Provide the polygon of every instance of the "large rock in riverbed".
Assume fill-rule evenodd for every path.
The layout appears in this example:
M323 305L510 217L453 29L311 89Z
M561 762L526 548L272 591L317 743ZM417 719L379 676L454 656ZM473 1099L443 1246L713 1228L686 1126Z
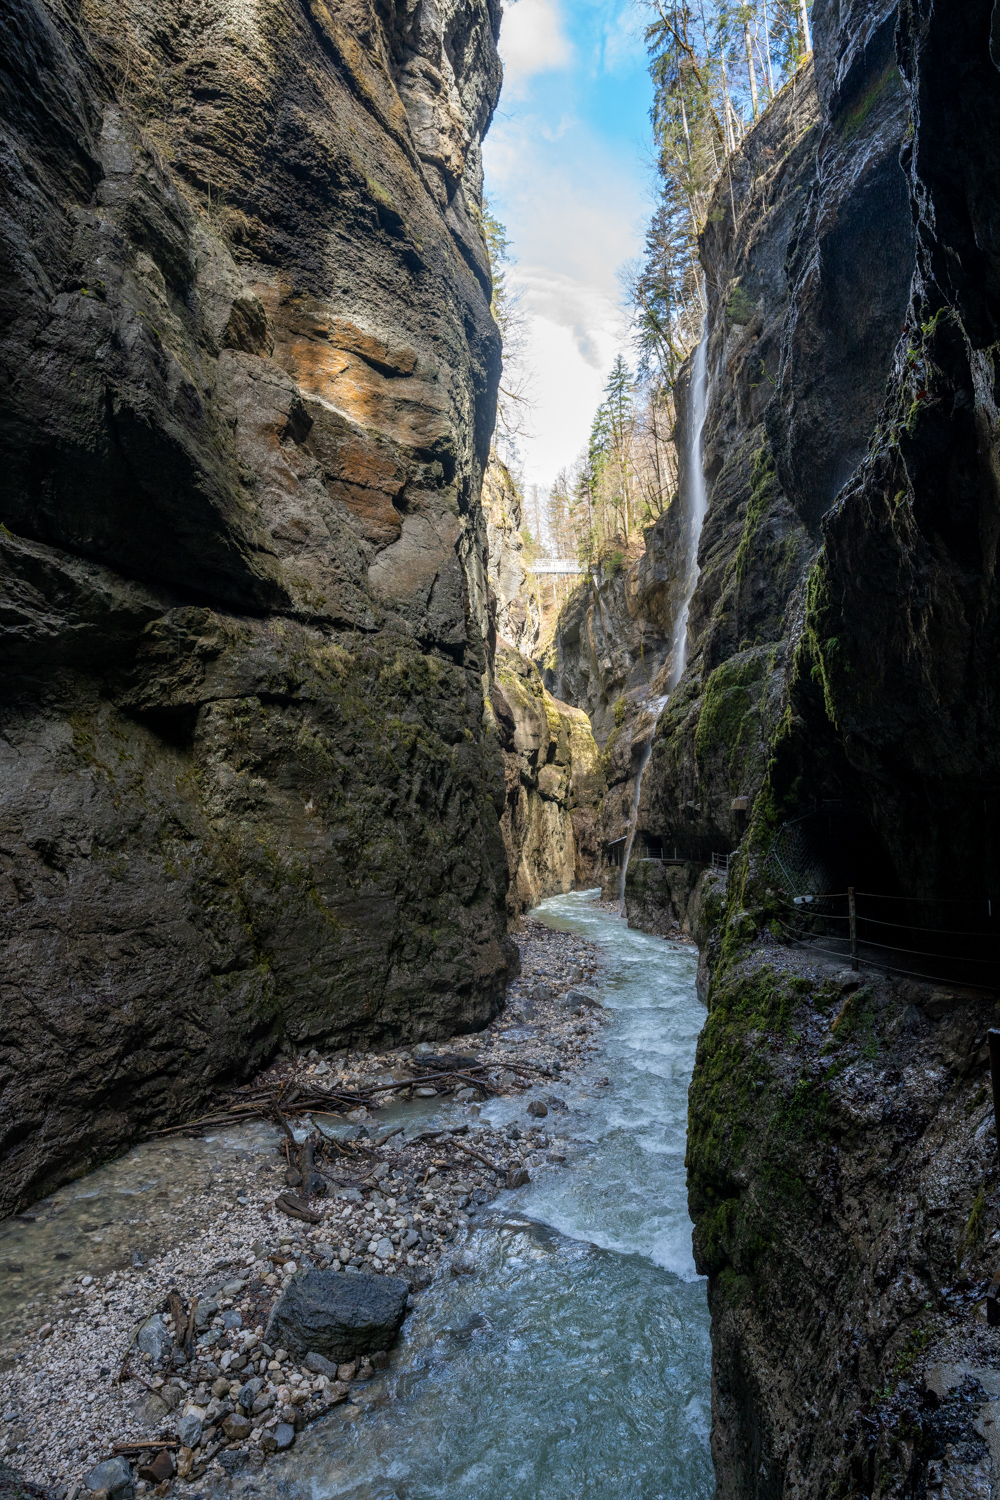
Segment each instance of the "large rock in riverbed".
M98 1465L85 1476L83 1482L86 1491L106 1494L109 1500L134 1500L135 1491L130 1466L122 1456L117 1456Z
M338 1363L391 1347L403 1322L409 1288L403 1279L369 1274L348 1275L327 1271L311 1271L298 1274L272 1311L265 1338L272 1346L281 1346L300 1357L312 1351Z

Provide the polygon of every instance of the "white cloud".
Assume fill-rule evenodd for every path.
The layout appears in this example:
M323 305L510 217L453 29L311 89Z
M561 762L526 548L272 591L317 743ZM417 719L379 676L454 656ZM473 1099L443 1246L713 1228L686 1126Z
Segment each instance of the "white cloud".
M515 4L508 3L504 9L500 40L500 52L505 72L505 97L516 97L528 80L535 75L568 67L573 59L573 49L564 31L562 18L555 0L518 0Z
M516 254L523 265L550 266L587 285L602 287L611 297L617 297L616 268L641 246L642 225L648 213L644 184L632 171L623 171L620 157L577 121L570 121L555 141L544 134L544 123L533 115L521 115L514 119L497 121L485 142L488 193L502 199L502 210L514 240Z
M602 372L611 361L625 334L623 314L616 303L601 290L549 267L518 267L511 279L519 294L520 305L528 317L565 330L571 335L577 358L596 371Z
M641 27L634 6L630 3L613 12L605 20L602 53L603 66L610 73L627 73L638 66L644 66L646 59L646 49Z
M601 290L545 267L519 267L515 280L527 321L525 363L532 372L533 405L529 435L523 442L525 480L547 490L562 467L570 465L588 439L590 427L611 365L624 340L624 317L616 301Z
M547 491L560 469L571 464L585 444L613 359L627 348L626 317L622 309L617 269L640 254L648 215L647 174L637 142L644 134L648 91L640 15L633 0L506 0L500 41L507 76L498 114L485 143L486 182L493 208L509 230L516 262L509 270L510 289L517 290L527 324L523 364L531 373L531 430L521 440L524 480Z

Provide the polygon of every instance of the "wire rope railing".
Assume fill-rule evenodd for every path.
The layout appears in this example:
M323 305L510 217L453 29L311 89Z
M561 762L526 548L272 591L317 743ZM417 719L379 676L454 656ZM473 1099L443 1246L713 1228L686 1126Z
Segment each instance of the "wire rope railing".
M781 889L776 894L781 905L773 920L789 942L850 963L853 968L871 967L933 982L958 983L971 988L992 989L1000 986L1000 936L994 923L991 898L950 898L914 897L848 889L844 891L822 891L791 896ZM945 906L970 913L967 926L935 926L933 907ZM896 917L874 917L870 903L894 902L901 914ZM918 915L924 909L930 920L908 921L906 917Z

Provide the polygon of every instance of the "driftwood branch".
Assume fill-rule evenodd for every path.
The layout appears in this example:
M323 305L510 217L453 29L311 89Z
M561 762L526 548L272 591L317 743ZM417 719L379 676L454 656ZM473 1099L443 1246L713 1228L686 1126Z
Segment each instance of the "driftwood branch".
M504 1175L505 1170L489 1160L483 1155L477 1151L452 1138L448 1144L468 1155L477 1159L493 1172L500 1176Z

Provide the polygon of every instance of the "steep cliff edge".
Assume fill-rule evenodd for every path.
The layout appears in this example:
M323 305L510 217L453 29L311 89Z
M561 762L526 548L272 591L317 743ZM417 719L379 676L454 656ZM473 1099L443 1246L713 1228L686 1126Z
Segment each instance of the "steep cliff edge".
M1000 1192L984 1036L1000 1017L992 996L863 967L859 977L812 947L787 942L792 893L854 887L906 902L910 949L935 948L934 926L967 926L966 953L985 954L995 867L997 477L1000 445L995 404L998 68L991 57L991 5L912 0L899 8L816 2L814 103L803 74L750 136L734 165L735 227L724 182L702 246L709 290L710 403L704 458L711 494L691 623L689 670L660 721L644 782L638 825L699 863L716 849L735 849L723 900L704 913L709 1011L692 1086L689 1185L699 1267L708 1274L713 1321L714 1449L720 1497L992 1495L999 1480L997 1342L982 1305L996 1262ZM769 857L797 829L805 884ZM810 932L821 948L843 930L817 919ZM882 956L897 969L935 966L898 952ZM648 881L636 878L635 904L649 905ZM777 149L754 174L760 143ZM789 128L783 143L773 137L784 109Z
M352 1042L457 1032L483 1023L498 1007L507 970L502 756L482 720L487 628L486 531L478 497L493 423L499 353L480 218L480 143L500 88L495 0L398 7L363 3L239 6L17 0L9 9L0 73L5 162L0 261L0 508L2 692L3 1110L0 1212L6 1212L154 1125L195 1107L211 1082L250 1071L284 1039Z

